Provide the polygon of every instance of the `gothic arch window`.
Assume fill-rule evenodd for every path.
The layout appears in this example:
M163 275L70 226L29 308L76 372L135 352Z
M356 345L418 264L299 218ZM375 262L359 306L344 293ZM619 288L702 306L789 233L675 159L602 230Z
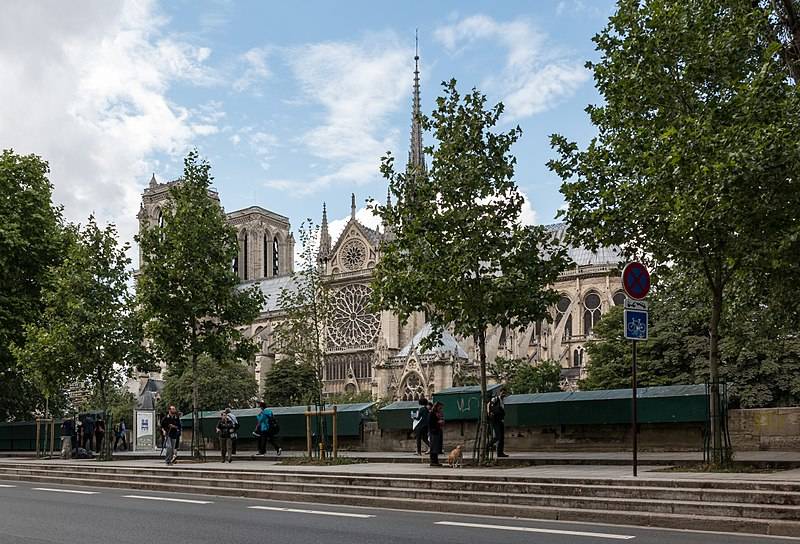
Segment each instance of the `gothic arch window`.
M620 306L624 304L625 296L623 292L622 291L618 291L613 295L612 299L615 306Z
M272 249L273 260L272 273L273 276L279 276L279 244L278 237L276 236L273 238Z
M504 326L501 330L500 339L499 337L498 347L501 349L506 349L507 347L507 331L505 327Z
M573 367L583 367L583 360L584 350L582 346L580 346L574 349L573 356Z
M573 335L572 319L572 315L568 315L564 327L563 338L565 341L570 340Z
M556 312L555 325L558 326L561 320L564 316L569 308L571 303L571 299L565 295L562 295L558 302L556 306Z
M424 387L422 378L418 373L414 372L409 374L402 383L400 389L402 396L402 400L407 401L419 400L424 397Z
M268 256L269 244L268 235L264 233L263 240L263 277L267 277L268 273Z
M159 228L163 228L164 224L164 218L163 213L159 208L157 215L157 224Z
M243 271L243 279L248 281L249 263L249 258L248 260L249 252L249 243L248 233L245 231L243 239L243 258L244 262Z
M232 268L234 273L238 276L239 270L239 260L238 255L233 258Z
M587 337L591 336L594 327L600 319L601 315L601 300L599 295L594 292L590 292L584 299L584 312L583 316L584 334Z

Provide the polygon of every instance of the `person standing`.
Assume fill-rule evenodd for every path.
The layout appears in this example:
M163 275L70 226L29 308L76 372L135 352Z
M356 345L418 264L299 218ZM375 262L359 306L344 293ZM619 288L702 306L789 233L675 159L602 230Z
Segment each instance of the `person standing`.
M508 457L504 450L504 420L505 414L503 398L506 396L506 392L503 388L498 396L494 396L489 402L487 411L489 419L494 434L490 447L497 447L497 458Z
M429 452L428 451L422 452L421 445L424 442L429 450L430 448L430 442L428 438L429 426L429 416L428 401L422 397L419 401L419 408L415 420L415 427L414 429L416 441L416 455L422 455Z
M438 467L442 466L438 457L443 448L443 436L444 428L443 403L436 401L433 406L429 416L429 426L430 444L429 448L430 456L430 467Z
M127 431L126 426L124 419L121 419L119 423L115 432L115 440L113 448L116 452L118 444L121 439L122 445L127 452L128 449L126 431Z
M164 446L166 450L166 464L170 465L174 462L177 455L176 447L179 434L179 427L180 423L177 411L175 406L170 406L167 414L161 421L161 428L164 439Z
M92 451L92 444L95 426L94 425L94 421L92 417L88 415L86 415L83 420L83 426L82 424L83 434L83 448L88 451Z
M268 441L275 449L278 456L282 454L282 449L276 440L277 431L273 412L267 408L263 401L258 404L261 410L257 417L257 422L255 434L258 435L258 456L266 455L266 445Z
M61 429L61 455L62 459L71 459L72 455L72 438L74 431L74 421L71 419L66 419L62 422Z
M237 449L238 430L240 426L238 419L232 412L230 408L226 408L225 412L232 423L234 427L234 431L231 437L232 447L232 455L236 455Z
M96 451L101 453L102 449L102 446L106 430L105 422L102 416L100 416L95 424L95 428L94 432Z
M227 460L230 464L232 461L232 435L234 432L234 425L224 410L220 415L220 419L216 427L216 432L218 433L220 442L220 449L223 463Z

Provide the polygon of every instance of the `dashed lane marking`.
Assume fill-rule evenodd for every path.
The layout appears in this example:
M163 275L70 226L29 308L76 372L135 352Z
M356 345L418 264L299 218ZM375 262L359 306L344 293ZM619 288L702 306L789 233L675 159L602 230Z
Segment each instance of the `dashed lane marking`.
M281 507L255 506L251 506L247 508L253 509L273 511L309 514L320 515L335 516L366 519L364 518L374 518L375 515L341 512L311 510L287 508Z
M203 501L199 500L185 499L165 497L149 496L129 495L124 495L123 498L137 499L146 500L151 500L173 502L187 503L192 504L213 504L213 501Z
M50 492L81 494L90 495L99 494L100 492L95 491L73 490L68 489L48 488L42 488L36 487L38 488L31 488L34 490Z
M0 488L15 488L16 486L17 485L1 484L0 483Z
M453 526L471 528L499 530L522 532L539 533L598 538L621 540L630 540L636 537L632 535L624 535L601 533L563 530L535 528L529 527L482 524L445 521L435 522L436 525Z

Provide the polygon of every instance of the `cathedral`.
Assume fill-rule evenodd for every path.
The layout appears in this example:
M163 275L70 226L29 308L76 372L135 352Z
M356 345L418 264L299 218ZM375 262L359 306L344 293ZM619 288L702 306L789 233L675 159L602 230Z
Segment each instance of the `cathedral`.
M476 376L478 368L476 348L471 338L458 338L446 331L438 346L426 351L419 349L420 342L431 331L422 314L414 315L404 324L390 311L371 313L368 307L373 270L380 257L380 247L384 234L357 221L355 195L351 195L351 217L336 241L331 238L324 203L322 209L319 263L333 292L334 314L328 329L324 374L325 393L368 393L375 399L413 400L461 383L465 378ZM487 333L487 361L493 361L497 357L524 359L533 364L547 360L557 361L561 367L562 389L573 389L586 372L588 361L584 347L601 315L624 300L619 274L620 256L612 247L593 251L570 246L571 268L562 272L554 287L562 295L552 312L552 320L535 324L522 331L494 328ZM262 313L246 332L260 347L251 368L262 392L264 375L281 355L273 352L271 336L274 324L282 318L276 299L283 288L292 286L294 243L289 219L277 213L255 206L227 213L228 222L237 230L240 249L233 266L244 285L256 284L268 298ZM425 170L421 128L419 122L420 102L419 57L415 56L413 88L411 137L408 165ZM171 183L158 183L153 177L144 192L139 218L140 226L157 223ZM567 225L557 224L547 227L554 237L563 238ZM210 198L220 200L217 193L209 192Z

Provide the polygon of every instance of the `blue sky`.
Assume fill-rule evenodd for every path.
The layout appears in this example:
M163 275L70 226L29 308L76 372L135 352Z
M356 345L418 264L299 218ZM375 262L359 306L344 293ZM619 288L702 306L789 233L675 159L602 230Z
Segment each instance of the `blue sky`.
M442 80L456 77L463 92L474 86L507 106L503 129L519 124L525 134L513 150L518 159L517 180L528 200L525 221L551 223L561 202L558 180L544 165L552 155L547 136L555 131L584 142L594 133L582 109L599 99L583 62L596 57L591 37L603 27L614 3L607 0L559 0L484 2L277 2L104 0L67 6L60 2L31 3L19 0L4 9L17 15L0 21L0 70L16 83L0 90L0 146L40 154L50 161L57 198L71 220L83 220L91 212L118 225L123 239L131 241L140 194L153 171L161 181L180 176L182 156L194 145L210 160L223 204L229 211L256 204L288 216L295 228L308 216L318 221L323 200L327 203L331 219L348 217L352 191L362 207L367 197L385 198L386 184L377 170L381 154L390 149L404 163L408 148L415 30L419 28L423 111L431 111Z

